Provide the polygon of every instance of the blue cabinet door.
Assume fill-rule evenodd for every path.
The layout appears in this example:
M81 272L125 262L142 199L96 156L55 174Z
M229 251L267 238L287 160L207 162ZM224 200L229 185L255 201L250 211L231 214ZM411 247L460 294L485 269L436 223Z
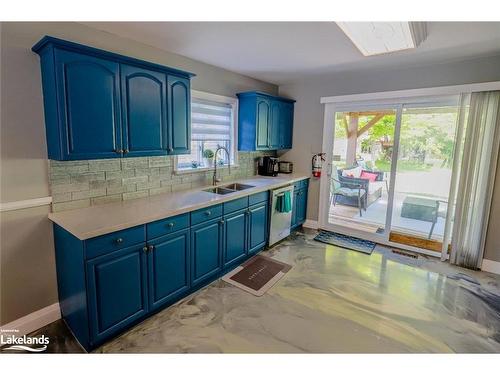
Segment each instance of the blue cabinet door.
M280 108L280 149L288 149L292 148L293 130L293 118L294 104L287 102L282 102Z
M147 260L144 244L118 250L86 262L87 284L91 340L93 344L101 341L113 335L123 328L137 320L148 312L147 285Z
M307 209L307 188L302 189L294 190L293 198L292 217L291 228L297 227L304 223L306 219Z
M190 97L190 79L173 76L168 76L168 84L169 136L168 153L173 155L190 153L191 133L191 120Z
M257 113L256 122L256 150L265 150L270 148L270 125L270 101L265 98L258 97L256 101L256 109Z
M150 310L155 309L164 305L171 301L189 289L190 285L189 271L190 271L189 255L190 241L188 228L157 239L149 243L148 250L149 300Z
M191 252L192 256L191 263L191 285L194 286L204 281L217 274L221 268L222 258L223 238L222 234L223 230L223 219L217 219L191 227Z
M299 225L304 223L306 219L307 203L307 191L306 189L302 189L298 191L297 198L296 222Z
M299 190L295 190L293 191L292 208L291 227L292 229L296 227L297 225L297 210L298 198L298 194Z
M140 156L167 155L167 125L166 74L123 64L121 68L122 103L123 119L123 144L124 156Z
M270 117L270 121L269 128L270 126L269 135L270 133L269 141L270 149L281 149L282 147L281 138L280 134L282 130L281 111L281 105L280 101L276 100L271 100L270 109L271 116Z
M249 241L248 249L248 253L252 254L262 249L266 245L268 237L268 203L266 202L264 203L258 204L250 207L249 210L248 241Z
M122 146L120 100L119 64L111 61L68 51L56 49L55 54L57 84L59 93L58 100L59 118L61 122L60 142L63 158L67 160L89 159L119 157Z
M247 252L247 243L248 245L247 236L248 218L249 212L247 208L225 216L224 219L225 224L224 227L224 266L229 267L235 264L246 256Z

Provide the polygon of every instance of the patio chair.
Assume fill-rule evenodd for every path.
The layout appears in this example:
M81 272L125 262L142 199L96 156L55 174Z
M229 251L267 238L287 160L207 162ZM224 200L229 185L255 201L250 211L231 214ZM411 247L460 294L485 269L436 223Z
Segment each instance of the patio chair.
M348 199L357 198L357 206L359 211L361 217L363 208L366 212L366 208L365 201L366 191L361 184L348 182L341 182L337 179L333 177L337 174L335 165L333 168L331 179L331 200L330 204L336 205L338 196L342 196L348 198Z
M379 171L375 171L368 169L362 169L361 172L368 172L377 175L375 182L370 182L368 179L344 176L343 172L357 167L349 167L351 168L338 169L336 175L343 187L346 184L356 184L360 185L366 192L364 199L364 207L368 207L377 200L382 197L382 191L384 184L388 193L388 189L387 180L383 177L385 176L384 172ZM349 200L346 200L345 203L349 205ZM355 205L355 202L351 202L351 205Z

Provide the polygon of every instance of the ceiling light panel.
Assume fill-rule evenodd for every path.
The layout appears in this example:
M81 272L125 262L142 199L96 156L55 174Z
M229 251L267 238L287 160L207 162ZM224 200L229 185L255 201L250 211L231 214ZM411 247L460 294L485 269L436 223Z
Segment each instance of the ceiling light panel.
M426 32L425 23L409 22L337 22L338 25L360 51L366 56L388 53L408 49L416 48L426 37Z

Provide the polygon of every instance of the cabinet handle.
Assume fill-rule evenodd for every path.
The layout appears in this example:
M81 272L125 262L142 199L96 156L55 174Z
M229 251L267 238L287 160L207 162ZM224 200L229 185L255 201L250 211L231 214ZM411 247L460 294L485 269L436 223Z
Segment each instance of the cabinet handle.
M115 240L117 244L121 244L123 241L123 239L122 238L118 238Z
M170 146L167 150L169 153L173 152L173 148L171 147Z
M122 153L126 154L130 151L127 149L126 149L122 151L124 152Z
M220 223L223 224L224 224L224 219L220 220Z
M208 216L212 215L211 214L211 212L212 211L209 210L205 211L205 215Z
M172 226L173 228L175 224L173 222L169 222L171 223L168 223L168 227L172 228Z
M142 249L145 254L148 250L148 247L146 246L145 245Z
M148 249L149 251L153 251L155 248L153 245L149 245Z
M118 154L122 154L123 152L123 150L121 149L114 149L113 151Z

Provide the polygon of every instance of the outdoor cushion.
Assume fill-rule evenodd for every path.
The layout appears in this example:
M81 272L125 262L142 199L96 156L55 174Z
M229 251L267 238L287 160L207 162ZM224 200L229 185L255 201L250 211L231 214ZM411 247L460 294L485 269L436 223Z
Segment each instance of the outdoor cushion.
M360 178L362 171L362 167L360 166L357 167L349 169L345 169L342 171L342 175L343 177L347 177Z
M375 182L378 176L376 173L371 173L363 170L361 173L360 178L367 179L371 182Z
M341 187L334 192L337 194L339 194L350 197L358 196L358 190L359 190L360 194L360 195L362 198L365 194L365 189L352 189L344 187Z

